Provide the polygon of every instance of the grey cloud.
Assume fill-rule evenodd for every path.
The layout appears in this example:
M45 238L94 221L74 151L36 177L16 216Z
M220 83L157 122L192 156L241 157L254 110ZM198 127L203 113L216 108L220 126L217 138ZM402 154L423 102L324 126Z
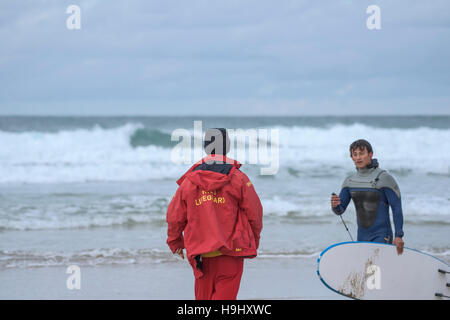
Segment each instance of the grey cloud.
M138 104L146 112L160 112L153 106L163 103L173 109L187 111L195 105L207 105L210 100L237 101L251 105L248 109L258 113L265 107L270 114L277 103L288 113L315 106L323 112L334 112L337 106L355 106L366 100L385 102L381 105L396 104L399 111L410 111L410 98L435 106L438 113L449 103L450 49L450 24L445 14L450 6L445 0L428 3L421 1L377 1L382 11L382 31L368 31L365 25L367 7L373 1L240 1L159 1L78 1L82 11L82 30L68 31L65 26L67 1L7 1L0 3L0 40L3 45L0 49L0 113L12 104L53 101L92 101L91 105L108 112L100 101L148 101Z

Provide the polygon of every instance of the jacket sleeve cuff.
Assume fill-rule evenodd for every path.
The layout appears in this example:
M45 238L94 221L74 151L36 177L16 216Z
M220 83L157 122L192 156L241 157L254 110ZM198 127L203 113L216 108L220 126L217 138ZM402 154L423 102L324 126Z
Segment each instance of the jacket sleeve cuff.
M173 254L177 249L182 248L184 248L184 241L182 240L176 240L178 241L173 241L169 243L168 244L169 247Z

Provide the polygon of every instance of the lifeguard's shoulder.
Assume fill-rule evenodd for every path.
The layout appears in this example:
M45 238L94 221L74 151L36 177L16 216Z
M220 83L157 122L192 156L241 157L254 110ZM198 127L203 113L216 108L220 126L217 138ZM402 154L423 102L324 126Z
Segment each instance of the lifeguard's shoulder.
M232 180L232 184L235 189L243 191L249 189L253 189L254 191L254 186L250 179L249 178L245 173L238 169L234 171L234 176Z

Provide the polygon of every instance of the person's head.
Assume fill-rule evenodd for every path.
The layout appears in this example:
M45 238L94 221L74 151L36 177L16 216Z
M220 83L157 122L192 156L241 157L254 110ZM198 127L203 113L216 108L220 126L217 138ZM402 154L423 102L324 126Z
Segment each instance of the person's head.
M361 169L371 164L372 159L373 155L373 151L372 147L369 142L363 139L360 139L355 141L350 145L349 152L350 150L350 155L356 167Z
M230 146L230 142L228 134L225 128L211 128L206 130L205 134L204 143L204 148L207 155L225 155L229 152Z

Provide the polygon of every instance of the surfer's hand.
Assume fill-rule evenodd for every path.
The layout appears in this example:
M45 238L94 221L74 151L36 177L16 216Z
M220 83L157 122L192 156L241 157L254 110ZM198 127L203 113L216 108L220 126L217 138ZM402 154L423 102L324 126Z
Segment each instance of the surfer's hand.
M395 237L393 241L393 244L396 246L398 255L401 255L403 252L404 243L402 239L403 238L397 237Z
M174 253L174 254L178 254L183 260L184 258L183 248L178 248Z
M340 198L339 196L334 194L333 196L332 194L331 200L331 204L332 208L334 208L340 205Z

